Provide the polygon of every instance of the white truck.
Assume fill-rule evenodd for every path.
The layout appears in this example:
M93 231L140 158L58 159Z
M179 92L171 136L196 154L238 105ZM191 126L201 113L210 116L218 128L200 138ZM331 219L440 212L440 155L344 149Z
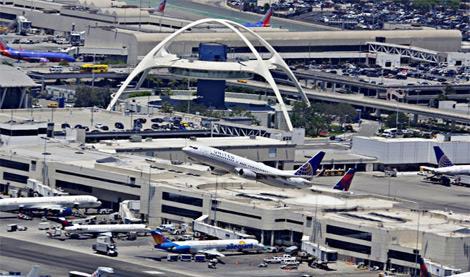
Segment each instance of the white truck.
M92 247L93 250L98 253L104 254L109 256L114 257L118 256L117 248L115 243L112 237L107 235L102 235L98 237L97 236L96 244L93 244Z

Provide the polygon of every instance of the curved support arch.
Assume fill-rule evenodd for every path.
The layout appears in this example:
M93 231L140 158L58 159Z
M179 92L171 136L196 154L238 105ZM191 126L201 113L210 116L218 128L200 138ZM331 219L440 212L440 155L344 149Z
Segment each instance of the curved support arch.
M258 39L260 43L268 49L273 56L268 62L283 69L294 83L308 105L310 104L303 90L292 72L277 52L264 39L254 32L246 27L240 24L226 20L220 19L212 19L208 18L199 20L189 24L180 29L169 36L162 41L150 51L129 75L112 99L106 110L111 110L114 106L123 92L134 78L143 73L138 83L139 87L145 79L148 73L151 69L156 67L155 60L160 58L176 56L168 52L166 48L169 43L173 41L176 37L185 31L196 26L208 23L218 23L228 28L235 33L245 44L250 50L258 62L256 68L257 73L262 76L266 80L273 90L279 103L288 128L291 132L293 128L288 112L278 88L273 77L270 72L268 66L254 46L247 38L237 27L248 32Z

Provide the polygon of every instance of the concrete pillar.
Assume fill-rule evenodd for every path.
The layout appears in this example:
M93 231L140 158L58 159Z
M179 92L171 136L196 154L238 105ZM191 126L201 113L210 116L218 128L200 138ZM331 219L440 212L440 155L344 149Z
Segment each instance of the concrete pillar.
M270 245L274 245L275 239L274 240L274 235L275 231L273 230L272 229L271 234Z
M419 118L418 114L414 114L413 117L413 123L416 124L418 123L418 118Z
M264 232L266 231L262 230L261 229L261 234L260 243L262 243L263 245L264 241Z
M290 243L293 244L293 231L292 230L288 231L290 232Z
M336 83L333 82L332 85L331 90L332 88L332 92L336 92Z

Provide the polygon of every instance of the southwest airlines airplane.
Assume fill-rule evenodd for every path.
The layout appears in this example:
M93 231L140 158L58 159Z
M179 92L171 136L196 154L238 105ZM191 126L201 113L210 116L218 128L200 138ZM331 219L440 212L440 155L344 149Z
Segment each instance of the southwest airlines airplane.
M310 184L310 179L316 175L316 172L325 154L322 150L318 154L311 158L298 169L295 171L288 171L282 170L268 166L262 163L253 161L227 152L210 147L204 146L190 146L181 149L187 154L189 158L195 160L204 164L225 170L229 172L234 172L247 179L257 180L266 184L273 185L304 186Z
M321 192L342 193L353 193L349 191L355 172L355 169L351 168L350 168L340 180L333 188L326 188L319 186L314 185L310 188L312 191Z
M67 54L58 52L46 52L26 50L16 50L8 46L5 42L0 39L0 54L13 59L22 60L30 62L40 62L44 63L49 62L61 62L59 61L75 62L75 58Z
M273 11L271 7L266 13L261 20L255 23L247 23L243 24L243 26L252 28L253 27L269 27L270 25L270 21L273 14Z
M171 241L158 231L150 231L155 243L155 248L164 250L169 252L195 254L199 253L223 257L225 256L219 252L228 251L247 251L252 250L254 251L263 249L264 246L254 239L238 239L216 240L205 240L197 241L199 240L183 241Z
M448 157L447 157L439 146L433 146L436 158L438 164L438 168L426 167L424 167L425 169L430 171L433 173L443 175L470 175L470 165L454 165Z
M47 210L62 211L68 208L93 208L101 206L101 202L97 198L93 196L83 195L70 195L68 196L37 197L14 198L0 199L0 211L32 210Z

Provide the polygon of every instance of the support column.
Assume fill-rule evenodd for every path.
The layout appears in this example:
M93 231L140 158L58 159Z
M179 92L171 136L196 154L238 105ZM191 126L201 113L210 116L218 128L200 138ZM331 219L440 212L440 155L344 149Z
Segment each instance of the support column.
M419 118L418 114L414 114L413 117L413 121L411 121L415 124L419 123L418 122L418 118Z
M276 231L272 230L271 233L270 245L274 245L275 240L274 236L275 232Z
M262 230L261 231L261 236L260 241L263 245L264 241L264 232L266 231Z

